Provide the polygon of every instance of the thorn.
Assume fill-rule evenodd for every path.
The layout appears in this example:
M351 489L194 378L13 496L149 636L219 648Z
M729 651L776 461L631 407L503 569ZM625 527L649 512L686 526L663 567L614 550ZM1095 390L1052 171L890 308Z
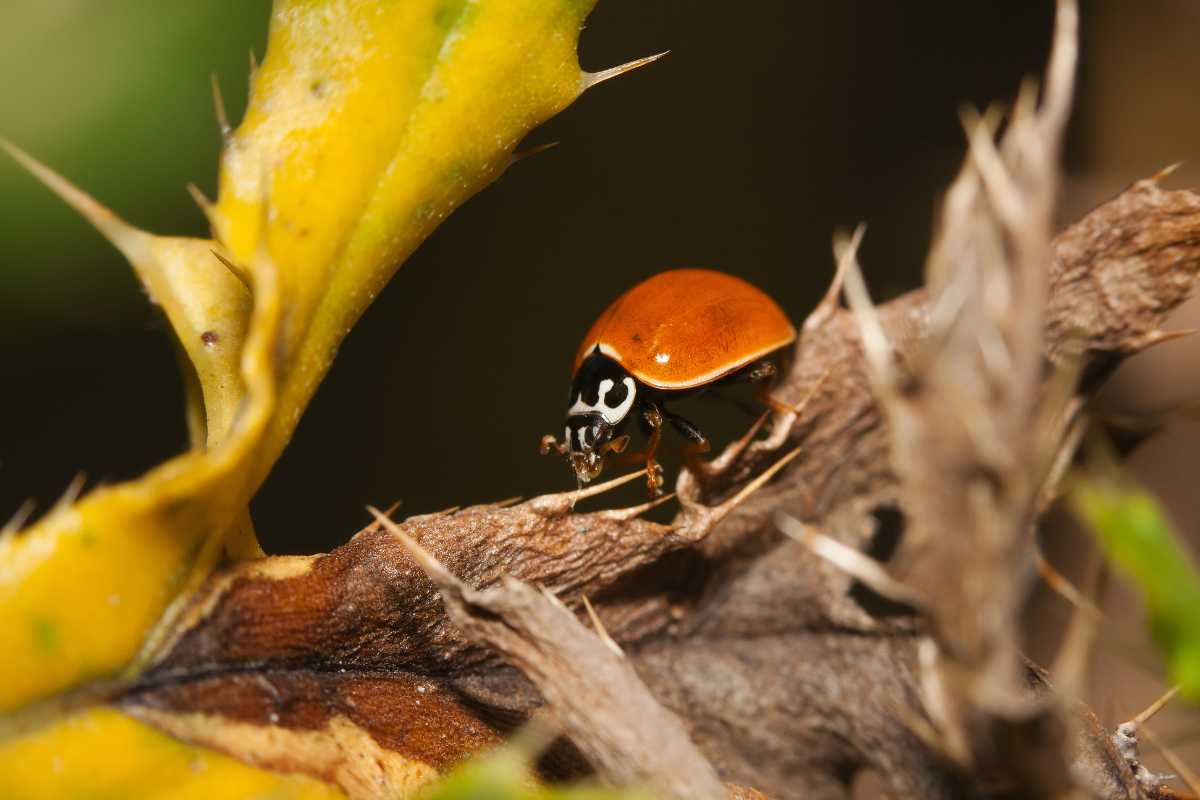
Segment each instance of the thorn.
M1076 0L1059 0L1057 4L1053 38L1049 63L1046 73L1040 122L1046 126L1056 148L1070 112L1077 66L1079 45L1078 25L1079 15Z
M80 495L86 482L86 477L84 473L80 472L75 475L65 489L63 494L51 509L49 513L51 514L62 511L74 504Z
M1088 678L1100 624L1105 619L1088 614L1085 606L1079 605L1071 616L1065 635L1053 662L1048 669L1058 686L1059 693L1066 697L1082 698L1086 693ZM1093 556L1088 570L1087 593L1102 599L1108 580L1108 562L1101 557Z
M1024 123L1034 117L1037 107L1039 88L1038 80L1032 76L1025 76L1020 82L1017 95L1013 105L1011 120L1013 126Z
M525 150L513 153L510 157L509 166L557 147L561 142L554 141L533 146Z
M1048 562L1040 548L1035 546L1034 550L1036 567L1039 575L1050 588L1078 609L1098 622L1104 621L1105 616L1101 610L1064 576Z
M460 591L462 586L456 577L435 557L408 535L393 521L373 506L368 505L367 509L387 531L398 538L421 569L440 587L453 587Z
M130 225L92 197L75 186L59 174L5 139L0 139L0 147L53 192L88 221L135 265L149 259L146 250L153 238L151 235Z
M1139 351L1167 342L1189 337L1197 333L1197 329L1182 329L1172 331L1154 330L1142 335L1133 341L1129 346Z
M756 420L743 435L716 457L709 461L698 461L694 464L685 466L683 474L694 473L706 478L710 478L722 472L741 457L746 451L762 428L774 413L774 409L768 408ZM702 508L700 504L692 503L693 507ZM688 506L689 501L681 501L682 505Z
M1027 214L1021 192L1009 172L996 146L993 129L985 117L980 116L975 110L968 108L963 110L960 120L967 138L970 158L979 176L989 200L993 203L1004 223L1011 228L1019 228Z
M659 506L663 505L676 497L676 493L672 492L663 495L639 505L622 509L614 509L601 512L605 518L617 521L624 521L633 519L650 510Z
M962 727L952 715L944 678L939 668L940 654L936 643L932 638L924 637L917 642L919 692L922 704L938 735L939 750L947 754L950 762L969 767L972 763L971 749Z
M838 255L838 245L835 240L834 254L836 259L834 276L823 298L808 316L802 326L802 333L810 333L822 327L840 308L840 299L843 288L845 276L852 259L843 251L842 255ZM866 224L861 222L856 229L851 240L851 249L856 253L861 240L865 234Z
M20 505L9 520L0 529L0 537L17 532L24 527L33 513L36 507L36 501L32 498L28 498Z
M1180 691L1182 685L1176 684L1157 699L1141 712L1136 715L1131 721L1135 723L1139 727L1144 725L1166 706L1169 701Z
M893 380L892 349L879 321L856 257L859 245L865 232L865 226L860 223L849 240L843 237L835 238L834 251L839 260L839 269L845 272L843 290L847 303L855 317L865 354L874 374L875 380L889 386Z
M738 455L746 449L771 416L773 410L769 409L761 414L750 427L734 444L733 450L737 451Z
M462 509L462 505L454 505L432 513L430 516L449 516L456 513Z
M356 536L369 533L373 533L379 531L382 527L376 518L363 527ZM387 507L383 513L390 518L394 513L402 504L402 500L397 500Z
M513 496L490 504L490 508L502 509L511 507L519 503L524 499L523 496Z
M558 516L573 510L576 503L580 500L601 494L626 483L645 477L645 470L639 470L611 480L585 488L580 488L574 491L543 495L529 500L527 506L530 511L545 516Z
M1184 764L1165 744L1161 743L1148 726L1144 725L1139 730L1163 757L1170 767L1188 787L1193 794L1200 796L1200 777Z
M560 589L556 587L552 588L539 583L536 585L539 592L546 600L559 609L565 612L574 615L559 596L558 593ZM501 577L501 581L505 583L521 583L521 581L506 574Z
M224 102L217 75L212 72L211 79L212 94L215 114L221 136L224 144L227 144L232 135L232 129L229 123Z
M644 476L645 476L645 470L639 470L587 488L579 489L571 493L573 505L580 500L599 495Z
M800 402L790 407L792 412L797 418L802 417L804 411L832 373L832 369L827 369L809 388Z
M185 187L192 199L197 204L209 223L210 228L214 227L214 210L212 201L206 197L200 188L193 183L188 182Z
M746 485L736 494L731 498L712 508L707 510L709 516L707 530L709 530L769 481L787 465L799 455L804 446L798 446L774 463Z
M607 69L593 73L584 72L582 91L585 91L603 82L619 76L625 73L647 65L667 55L671 51L664 51L657 54L641 58Z
M938 754L948 762L955 763L961 761L943 740L942 736L932 724L911 710L898 708L896 716L901 723L933 753Z
M1185 162L1183 161L1178 161L1160 170L1148 179L1153 182L1161 182L1178 170Z
M882 597L920 609L928 606L920 593L890 575L879 562L783 512L776 512L774 519L776 526L788 536L808 547L812 552L870 588Z
M215 249L210 249L210 251L231 273L245 284L247 288L251 288L250 277L249 272L238 265Z
M601 621L589 600L587 595L582 595L582 600L597 635L600 639L614 654L620 658L624 658L625 654L619 645L612 638Z

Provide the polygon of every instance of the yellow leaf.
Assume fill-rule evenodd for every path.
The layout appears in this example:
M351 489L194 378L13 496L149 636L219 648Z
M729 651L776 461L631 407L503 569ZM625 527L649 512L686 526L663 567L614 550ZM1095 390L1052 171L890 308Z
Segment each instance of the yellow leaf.
M161 465L135 482L97 489L73 505L57 508L26 531L6 534L0 541L0 635L0 711L7 711L86 680L119 675L147 640L148 633L180 590L209 570L227 537L247 529L246 505L257 484L251 477L252 457L274 406L275 384L270 364L279 325L278 296L270 262L257 263L253 324L240 355L240 383L247 388L241 403L229 408L228 434L210 451L194 450ZM195 278L183 256L200 251L186 240L165 240L139 233L139 274L160 269L170 291L184 291ZM206 250L210 269L225 270ZM196 291L189 299L220 303Z
M14 150L14 155L86 216L130 259L149 293L169 318L189 363L189 425L197 447L130 483L96 490L72 506L57 509L26 531L0 537L0 714L95 678L134 675L169 629L169 604L206 574L224 547L237 558L257 555L247 504L280 454L348 331L407 255L456 207L503 172L524 134L616 69L590 76L580 71L575 52L580 26L595 0L275 0L266 58L253 81L249 110L222 153L219 202L207 209L216 240L158 237L132 228L49 170ZM203 415L205 448L198 448Z
M0 797L24 800L69 800L73 798L138 798L148 800L344 800L345 795L336 788L307 776L279 774L251 767L215 751L184 744L109 708L97 708L56 722L0 748Z
M256 74L246 116L227 147L220 174L220 196L211 216L216 234L236 262L248 261L263 243L280 270L280 284L288 312L283 337L284 366L279 405L260 455L263 473L274 462L330 364L343 337L411 251L455 208L498 176L510 162L512 149L529 130L573 101L587 85L575 56L579 29L594 0L413 0L385 4L372 0L276 0L265 60Z
M207 447L217 446L228 435L236 410L246 395L239 371L239 362L250 322L252 300L249 287L224 264L215 252L219 246L210 240L155 236L134 228L53 171L10 144L0 141L8 153L89 221L129 260L153 303L161 306L200 385Z

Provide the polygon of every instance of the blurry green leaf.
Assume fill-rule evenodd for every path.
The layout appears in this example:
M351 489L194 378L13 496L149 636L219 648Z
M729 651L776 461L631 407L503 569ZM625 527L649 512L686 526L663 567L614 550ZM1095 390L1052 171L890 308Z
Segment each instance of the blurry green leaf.
M540 783L534 776L527 759L517 747L509 746L475 758L457 768L431 789L428 800L653 800L653 795L641 790L614 790L588 784L562 787L553 787Z
M0 108L0 134L79 181L125 217L151 229L199 231L202 220L182 187L189 181L211 186L219 140L210 99L209 74L217 75L232 112L245 106L248 50L262 52L270 1L161 3L154 0L0 2ZM0 234L10 255L0 272L0 312L5 313L5 333L18 337L23 327L81 319L79 304L87 303L86 320L141 315L141 299L103 244L58 203L6 162L0 164Z
M1094 533L1109 558L1137 584L1145 597L1151 631L1166 659L1171 679L1181 685L1183 694L1200 700L1200 574L1174 533L1166 516L1156 501L1113 467L1105 474L1093 472L1074 479L1070 494L1072 504Z

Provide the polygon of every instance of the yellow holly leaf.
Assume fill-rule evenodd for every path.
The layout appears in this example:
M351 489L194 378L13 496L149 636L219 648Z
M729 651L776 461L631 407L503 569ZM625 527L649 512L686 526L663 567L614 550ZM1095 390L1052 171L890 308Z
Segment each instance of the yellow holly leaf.
M275 3L266 57L256 75L246 117L229 142L220 169L220 199L209 215L217 238L226 245L235 262L246 262L262 247L278 265L288 321L281 342L283 366L279 405L260 455L263 472L277 458L346 333L412 250L453 210L505 170L515 146L529 130L573 101L590 82L576 58L577 33L595 0L411 0L407 2L279 0Z
M641 62L592 75L580 71L575 52L579 30L594 0L275 0L266 58L253 79L249 110L223 150L218 203L205 207L214 228L214 241L154 236L133 228L46 168L14 151L14 155L93 222L130 259L152 298L161 305L187 357L194 449L128 483L99 489L73 504L56 509L26 531L0 536L0 685L0 712L10 711L92 679L134 676L170 629L169 605L208 572L223 548L239 557L257 555L247 504L287 443L343 338L406 256L457 206L502 173L524 133L574 100L585 88Z
M0 797L29 800L103 797L184 800L344 800L344 793L330 785L303 775L275 773L252 767L216 751L185 744L108 708L97 708L58 721L0 749Z

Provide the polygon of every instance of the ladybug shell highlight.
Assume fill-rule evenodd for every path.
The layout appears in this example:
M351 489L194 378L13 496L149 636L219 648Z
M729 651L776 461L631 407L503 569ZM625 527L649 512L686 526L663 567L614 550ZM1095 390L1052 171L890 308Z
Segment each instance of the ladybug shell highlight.
M668 391L685 390L711 383L795 341L795 328L771 297L745 281L717 271L700 269L679 269L660 273L631 288L606 309L587 333L575 357L573 372L577 372L584 359L597 348L645 385Z

